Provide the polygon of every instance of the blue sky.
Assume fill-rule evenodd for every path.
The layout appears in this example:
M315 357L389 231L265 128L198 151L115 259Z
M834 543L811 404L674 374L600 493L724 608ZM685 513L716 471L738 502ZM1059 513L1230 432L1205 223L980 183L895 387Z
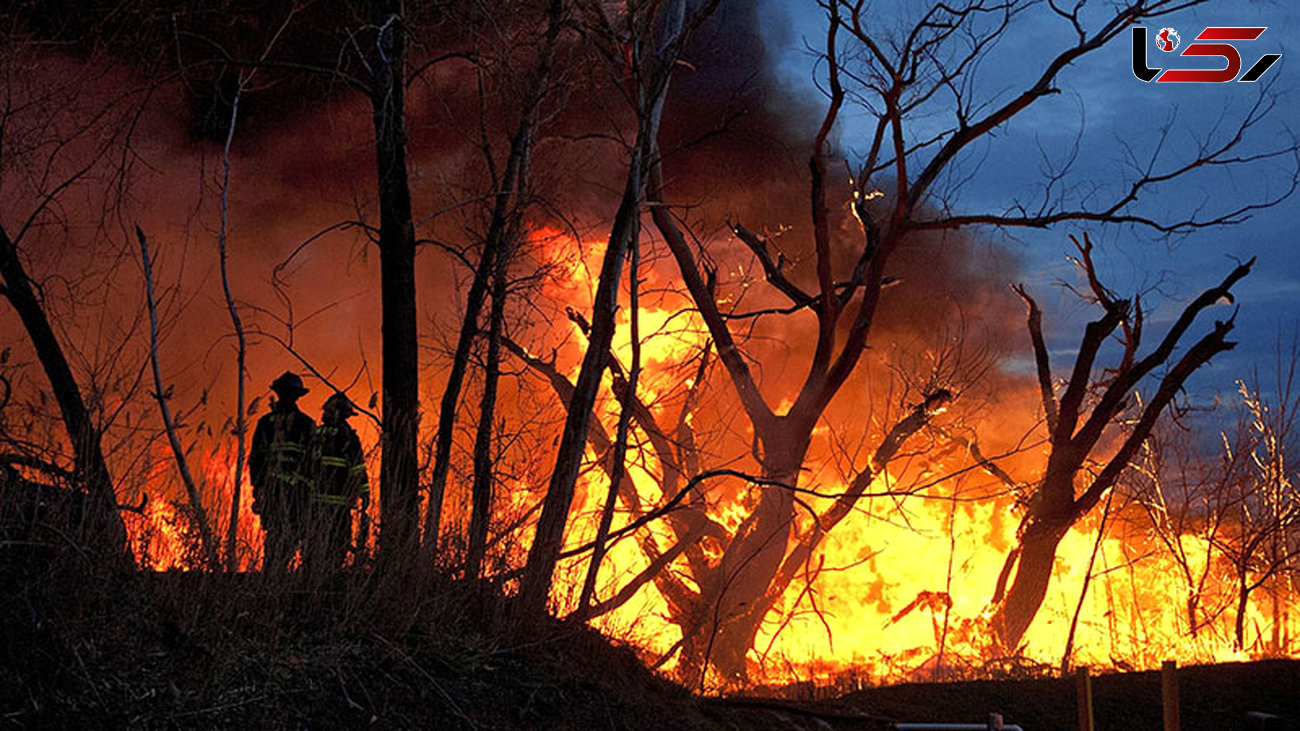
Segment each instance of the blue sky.
M1274 110L1253 130L1249 150L1286 147L1300 127L1300 77L1290 56L1300 34L1300 6L1291 3L1239 2L1192 8L1147 25L1151 41L1161 26L1174 27L1182 37L1181 51L1206 26L1268 26L1257 41L1238 43L1244 71L1263 53L1282 53L1282 57L1257 84L1167 84L1142 82L1132 74L1128 33L1063 72L1059 85L1065 92L1040 102L968 158L966 169L974 174L949 199L957 212L1002 211L1018 197L1029 200L1037 187L1041 154L1059 162L1079 146L1071 180L1083 185L1115 186L1132 155L1147 155L1167 125L1163 167L1177 164L1193 152L1198 139L1222 137L1258 98L1262 85L1273 96ZM1076 280L1065 254L1071 253L1067 234L1089 231L1098 246L1098 258L1109 285L1122 294L1149 289L1143 301L1159 304L1149 319L1148 341L1198 289L1218 283L1240 259L1260 258L1251 275L1238 286L1237 350L1220 356L1188 385L1199 401L1234 390L1233 381L1259 364L1266 382L1271 378L1275 342L1295 337L1300 321L1300 255L1294 220L1300 212L1300 193L1244 223L1169 238L1142 229L1075 224L992 235L1019 253L1025 264L1024 278L1046 309L1049 334L1058 369L1070 354L1090 310L1055 283ZM1019 16L979 69L978 90L1004 97L1024 89L1059 45L1073 39L1071 28L1043 6ZM1290 185L1293 157L1235 170L1217 170L1163 187L1158 194L1142 197L1143 210L1154 213L1222 204L1274 194ZM805 45L819 46L824 38L824 17L814 0L762 0L768 18L766 46L777 57L781 74L792 86L813 92L814 60ZM876 3L868 17L885 30L924 11L931 3ZM1216 68L1217 59L1193 60L1162 53L1151 44L1147 54L1151 67ZM844 148L866 147L864 116L843 123L840 138ZM953 116L940 103L921 127L945 125ZM1230 313L1225 307L1203 314L1204 327Z

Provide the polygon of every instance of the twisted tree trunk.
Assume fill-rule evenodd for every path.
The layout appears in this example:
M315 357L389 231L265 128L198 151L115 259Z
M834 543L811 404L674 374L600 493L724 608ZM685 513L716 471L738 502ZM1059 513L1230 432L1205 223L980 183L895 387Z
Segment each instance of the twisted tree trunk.
M1155 348L1143 358L1137 356L1143 337L1143 312L1140 304L1118 299L1100 283L1090 255L1092 246L1086 234L1082 242L1075 240L1081 266L1094 296L1105 311L1102 317L1087 325L1070 376L1058 402L1053 384L1050 362L1041 330L1041 311L1022 286L1016 289L1028 307L1028 321L1051 450L1040 486L1031 500L1016 548L1009 555L993 596L994 613L992 621L1000 652L1016 652L1046 595L1057 548L1064 534L1086 515L1116 483L1151 432L1158 417L1173 400L1189 376L1216 355L1235 346L1225 339L1234 326L1233 319L1216 321L1211 331L1192 344L1159 380L1155 393L1143 403L1135 421L1127 412L1129 397L1146 376L1167 362L1201 311L1221 301L1233 301L1230 288L1249 272L1254 260L1236 267L1219 285L1203 292L1187 306ZM1132 423L1118 449L1076 497L1076 482L1104 434L1122 419ZM1122 354L1118 366L1107 371L1101 384L1093 379L1094 364L1101 347L1116 329L1121 329ZM1084 401L1089 393L1101 392L1091 410L1085 413ZM1012 569L1016 570L1009 590L1003 591Z

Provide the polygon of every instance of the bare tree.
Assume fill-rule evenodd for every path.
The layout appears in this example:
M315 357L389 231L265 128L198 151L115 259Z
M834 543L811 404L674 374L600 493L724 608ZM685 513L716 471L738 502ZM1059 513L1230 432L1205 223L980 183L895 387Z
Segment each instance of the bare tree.
M740 480L760 489L784 491L813 515L806 528L794 532L793 546L778 575L756 600L760 619L770 611L796 579L814 580L803 570L829 531L852 514L857 500L909 494L909 487L898 484L882 492L869 489L877 476L903 453L904 444L952 401L953 394L930 383L919 403L908 406L870 457L868 467L851 476L842 492L824 492L731 468L711 468L707 442L718 435L697 433L698 406L715 362L709 347L680 365L693 368L673 422L667 425L641 397L634 394L629 372L611 353L612 395L620 405L618 430L635 425L639 442L657 463L659 495L642 495L620 464L619 435L612 438L597 419L589 424L588 444L597 456L596 465L615 487L609 493L632 518L614 531L604 525L613 508L607 502L594 540L561 553L566 558L593 552L584 587L593 583L599 557L610 544L634 536L647 565L607 596L580 599L571 616L590 619L622 607L641 589L651 583L666 600L667 617L682 630L682 638L659 663L680 652L681 676L692 686L704 682L706 666L722 662L723 599L737 574L722 560L744 534L728 530L713 514L713 500L705 498L708 490L724 480ZM510 342L511 351L551 385L562 404L569 404L574 384L555 367L554 359L543 359ZM949 365L938 378L953 383L952 372L970 364L970 360L938 358ZM655 521L665 522L667 543L641 528ZM830 503L817 513L807 501L818 499ZM590 332L590 325L579 317L575 319L584 332ZM644 469L646 457L644 453L636 459Z
M1209 455L1199 453L1192 442L1196 433L1176 424L1164 429L1157 427L1142 448L1140 457L1134 460L1132 485L1137 501L1149 518L1151 529L1177 567L1186 592L1185 609L1189 632L1194 638L1221 610L1214 606L1206 606L1212 584L1209 580L1220 557L1216 547L1224 530L1231 487L1242 478L1249 465L1249 451L1235 448L1223 449L1221 454ZM1192 536L1201 541L1189 541Z
M0 275L5 280L1 291L21 319L44 370L63 416L74 455L74 484L83 486L89 496L96 529L91 537L115 552L128 552L125 527L117 510L116 494L101 444L101 433L93 422L71 369L50 323L20 260L17 246L4 229L0 227Z
M238 118L239 101L247 82L241 74L237 82L231 105L228 129L222 153L222 175L220 193L221 216L218 237L218 245L223 297L236 339L236 398L234 431L236 439L236 461L231 483L230 507L225 545L226 571L235 571L238 567L238 530L248 430L246 405L247 371L246 365L248 346L247 332L235 301L230 282L228 245L231 148Z
M491 448L502 336L508 287L508 268L525 233L523 217L533 202L531 192L531 167L533 153L543 116L542 104L554 89L553 73L559 39L569 21L567 3L554 0L548 3L543 43L528 60L532 64L522 71L509 62L515 49L505 46L528 46L518 34L496 39L500 46L483 55L496 56L500 68L485 69L485 61L475 65L481 95L503 95L512 77L525 77L522 91L507 98L518 98L518 117L510 137L504 165L500 167L485 123L480 126L480 140L491 191L486 198L489 210L479 258L467 297L458 338L441 400L429 489L430 497L425 519L424 544L427 551L437 550L444 497L450 466L457 407L475 338L480 334L480 313L490 293L491 301L487 332L487 353L474 450L473 497L465 575L477 577L486 545L494 466ZM524 27L518 33L535 34L534 28Z
M13 34L0 51L0 180L6 193L0 207L0 292L18 319L43 370L59 410L73 457L72 484L87 493L94 541L111 557L130 556L126 530L118 509L115 484L105 456L102 416L87 399L58 332L59 324L51 313L53 302L41 279L50 272L33 273L33 260L49 263L53 255L86 243L72 239L72 228L60 227L61 205L76 191L97 187L103 191L104 216L111 215L129 175L129 146L150 88L144 87L106 94L97 86L97 73L111 76L113 65L106 62L83 74L70 74L54 83L48 74L37 73L42 60L36 44L23 44L24 12L32 9L21 6L10 9L19 17L3 19Z
M200 552L208 569L216 570L220 567L218 543L213 534L202 499L202 492L189 467L189 462L168 402L171 389L165 386L160 363L158 308L153 275L153 262L145 233L137 225L136 234L140 247L149 317L150 361L154 384L154 394L162 419L165 432L185 490L200 539Z
M1239 380L1239 390L1246 413L1246 420L1238 426L1237 443L1225 439L1225 459L1230 462L1244 453L1251 470L1228 485L1225 531L1216 538L1215 544L1232 566L1236 589L1236 611L1234 641L1237 649L1245 649L1246 617L1251 595L1262 587L1270 587L1273 628L1270 651L1281 652L1282 598L1276 584L1300 557L1300 494L1295 483L1295 468L1287 454L1297 417L1300 413L1300 396L1294 390L1298 353L1293 347L1289 363L1279 358L1279 371L1272 397L1266 396L1257 381L1251 385Z
M1202 145L1194 159L1169 165L1156 154L1108 199L1099 193L1076 199L1059 192L1068 187L1069 164L1044 177L1042 204L1035 208L1012 202L1002 211L963 212L955 201L944 201L942 186L959 184L975 147L1055 93L1063 70L1121 36L1130 26L1197 4L1172 1L1123 5L1086 20L1082 3L1071 10L1017 2L938 3L914 15L895 32L882 31L862 0L822 0L828 26L819 81L828 101L810 153L811 253L816 277L809 288L784 268L791 249L775 253L773 241L738 223L731 231L760 264L767 281L787 303L762 314L814 318L818 330L808 372L783 413L773 408L722 308L711 257L697 254L673 212L667 173L652 170L651 209L656 226L674 256L684 284L705 325L755 436L754 456L768 485L722 556L718 583L701 586L717 622L702 656L729 678L744 677L745 655L766 612L806 562L816 541L803 538L791 548L796 504L794 494L813 431L862 358L885 288L892 284L889 259L920 232L957 229L968 226L1039 227L1070 221L1136 224L1171 233L1230 223L1290 195L1296 176L1279 196L1161 219L1149 216L1136 206L1141 194L1168 181L1225 165L1253 163L1295 154L1295 145L1255 155L1238 155L1234 148L1270 108L1264 98L1243 117L1234 133ZM995 53L998 40L1021 14L1037 10L1053 13L1069 37L1018 92L986 97L978 80L981 65ZM856 155L848 201L857 222L856 260L847 272L835 272L833 253L840 245L833 231L835 189L829 176L835 138L846 103L857 103L868 118L866 149ZM836 511L847 513L883 464L952 394L940 383L887 431L874 459L838 501ZM1018 639L1029 608L1041 600L1038 588L1028 589L1038 567L1023 571L1024 583L1013 591L1005 637ZM1159 349L1151 361L1143 361L1121 393L1170 355ZM1115 313L1106 317L1107 334L1124 318L1118 301ZM1215 343L1207 342L1197 354L1207 359ZM1244 268L1216 291L1244 276ZM952 120L936 131L936 118ZM1079 387L1087 387L1087 363ZM1169 346L1182 335L1181 325Z
M398 566L412 559L419 537L419 495L416 469L419 402L418 326L414 264L416 247L408 170L405 97L407 82L407 28L403 0L374 0L368 5L373 41L366 45L363 61L374 74L366 90L373 109L380 217L378 240L380 258L383 341L382 349L383 407L382 456L380 482L381 512L380 558Z
M1236 316L1216 323L1174 360L1175 353L1201 313L1221 301L1233 302L1231 288L1249 273L1254 260L1237 266L1219 285L1206 290L1185 306L1178 318L1152 350L1141 356L1144 312L1140 301L1121 300L1102 285L1092 260L1090 239L1085 235L1083 241L1074 240L1080 254L1079 262L1091 292L1105 313L1086 327L1067 381L1058 399L1042 330L1042 312L1023 286L1016 289L1026 303L1044 415L1051 446L1049 456L1020 527L1017 547L1008 555L992 599L996 609L992 622L1003 650L1014 651L1040 607L1047 590L1057 546L1068 530L1092 510L1126 470L1163 412L1172 402L1190 375L1216 355L1235 346L1227 340ZM1118 328L1123 349L1118 363L1099 376L1094 370L1101 347ZM1158 379L1153 394L1134 409L1130 394L1167 362L1172 363ZM1130 424L1115 452L1106 458L1097 454L1103 436L1118 427L1121 420ZM1083 467L1090 458L1105 464L1089 481ZM1075 485L1087 481L1078 493ZM1087 396L1097 394L1090 406Z
M627 377L623 378L615 360L610 361L622 391L619 395L619 414L612 452L609 456L609 487L600 517L591 557L583 582L576 613L581 618L587 617L595 594L597 580L606 549L620 492L625 481L628 444L633 412L633 401L640 378L642 346L641 342L639 305L640 275L640 242L634 240L630 245L629 278L629 291L631 362Z

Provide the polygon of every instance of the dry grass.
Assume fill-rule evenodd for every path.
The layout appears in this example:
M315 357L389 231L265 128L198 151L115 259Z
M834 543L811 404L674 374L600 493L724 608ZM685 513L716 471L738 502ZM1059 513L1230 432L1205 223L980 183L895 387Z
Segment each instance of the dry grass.
M366 571L349 572L318 580L297 573L276 579L258 574L212 574L192 572L104 574L88 570L85 560L74 558L37 569L10 568L4 575L0 614L6 635L0 668L0 708L6 726L33 728L664 728L791 728L768 710L726 708L697 698L646 671L630 650L616 647L586 627L555 622L524 628L511 618L510 604L497 593L439 578L385 581Z
M870 689L835 700L701 699L646 670L635 654L582 625L551 621L520 625L507 598L495 589L407 571L349 571L325 577L187 572L104 572L79 551L64 551L36 562L0 561L0 726L17 728L314 729L393 728L482 729L880 729L882 720L978 721L994 710L1028 729L1072 728L1074 721L1072 681L1046 679L927 684ZM1247 710L1300 719L1300 661L1280 661L1184 670L1183 729L1240 728ZM1135 729L1159 728L1159 681L1151 673L1102 676L1093 683L1100 728Z

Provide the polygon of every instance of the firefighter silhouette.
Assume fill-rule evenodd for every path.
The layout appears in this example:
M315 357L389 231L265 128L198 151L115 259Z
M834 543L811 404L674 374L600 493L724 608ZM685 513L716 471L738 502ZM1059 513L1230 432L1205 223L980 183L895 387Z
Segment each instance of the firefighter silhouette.
M284 573L302 540L310 488L307 472L307 449L316 423L297 408L297 400L308 392L299 376L291 372L285 372L269 385L277 397L272 402L270 412L262 416L255 427L249 458L250 479L253 487L253 511L259 515L265 534L263 570L272 573Z
M350 400L343 393L335 393L323 405L320 425L315 428L308 446L308 471L311 487L309 510L310 519L304 539L304 561L307 569L329 571L341 568L352 545L352 510L359 505L362 516L356 547L358 556L364 551L365 513L369 500L368 480L362 447L358 436L346 420L357 412Z

